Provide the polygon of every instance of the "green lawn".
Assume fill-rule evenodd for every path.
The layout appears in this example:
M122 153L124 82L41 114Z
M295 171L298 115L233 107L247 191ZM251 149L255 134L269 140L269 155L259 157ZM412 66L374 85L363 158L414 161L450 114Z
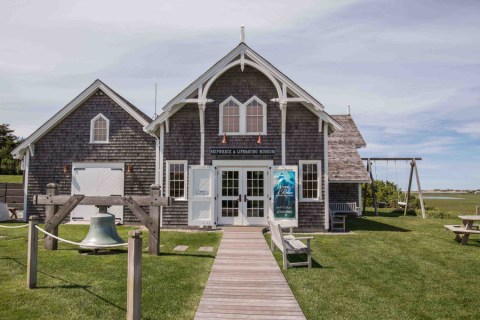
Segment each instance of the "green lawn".
M0 183L22 183L23 180L23 176L21 175L0 175Z
M127 255L125 250L120 253L105 255L80 255L74 246L61 243L58 251L47 251L43 249L43 240L39 252L38 289L26 290L26 270L27 228L20 229L0 229L0 319L125 319ZM188 233L161 231L162 254L157 257L143 253L143 290L142 305L143 319L192 319L206 284L215 254L197 252L199 246L212 246L218 249L221 233L193 232ZM88 230L88 226L70 226L61 225L60 236L75 241L82 241ZM189 249L184 254L171 251L177 245L188 245ZM133 229L128 227L118 227L120 235L126 240L127 231ZM145 233L144 246L149 242Z
M348 227L353 233L345 235L316 235L312 243L314 251L314 268L290 268L284 274L308 319L480 319L478 299L480 295L480 236L472 235L468 245L462 246L453 241L453 233L443 230L443 224L458 223L458 219L423 219L419 217L390 214L383 210L380 217L368 217L348 220ZM39 289L25 290L26 229L0 230L0 319L121 319L125 317L126 253L93 256L81 255L73 246L61 244L58 251L39 250ZM163 254L157 258L143 254L143 319L192 319L205 286L214 257L209 254L200 254L196 251L201 245L218 247L221 233L187 233L162 231ZM77 241L81 240L87 232L88 226L69 226L61 225L60 236ZM180 244L189 245L189 250L185 254L172 252L173 247ZM125 238L129 227L119 227L120 234ZM281 266L281 255L277 249L275 256Z
M446 197L457 198L464 198L462 199L425 199L426 206L435 207L438 211L443 212L451 216L455 216L461 214L474 214L476 206L480 206L480 194L462 194L440 193L435 193L431 194L424 194L424 196Z
M424 220L419 217L388 215L354 219L348 220L348 228L355 233L347 235L316 235L312 243L316 267L309 270L305 268L290 268L284 274L307 318L311 319L480 319L480 311L478 300L480 296L480 236L472 235L467 246L462 246L453 240L453 234L442 229L445 223L459 223L458 219L428 219ZM281 266L281 253L277 250L274 255Z

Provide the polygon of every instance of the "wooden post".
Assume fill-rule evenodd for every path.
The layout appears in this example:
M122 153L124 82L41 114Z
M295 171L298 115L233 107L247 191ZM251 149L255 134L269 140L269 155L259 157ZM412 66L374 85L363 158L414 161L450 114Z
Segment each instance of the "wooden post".
M149 206L149 214L150 218L153 223L150 229L156 232L149 232L149 242L148 251L150 255L160 255L160 207L156 206ZM160 185L151 185L150 190L150 196L155 197L160 197Z
M476 206L476 214L479 215L480 215L480 206Z
M371 165L370 159L368 159L368 163L367 168L370 176L371 182L372 195L374 204L375 215L378 216L378 207L376 197L375 185L374 184L375 181L373 177Z
M137 230L132 231L129 231L128 246L128 258L127 291L127 313L126 320L141 320L141 304L142 282L142 244L141 231Z
M45 207L45 223L47 224L52 221L58 209L58 206L53 204L47 204ZM57 250L58 246L58 241L50 236L45 235L44 240L44 248L47 250ZM46 194L49 196L53 196L58 195L58 186L54 183L49 183L46 187ZM50 232L56 236L58 236L58 225Z
M414 163L413 160L410 164L411 166L411 170L410 170L408 187L406 196L405 203L404 215L406 216L408 208L410 193L411 193L411 189L413 174L414 167Z
M363 213L366 213L366 207L367 195L367 191L368 185L366 182L365 187L363 193Z
M418 170L415 159L412 160L415 171L417 185L418 189L418 193L421 207L422 215L423 218L426 218L426 216L424 204L423 200L422 191L420 183L419 175Z
M27 263L27 288L31 289L36 288L37 278L37 273L38 251L38 230L36 227L39 222L39 217L35 215L30 217L28 235L28 240Z

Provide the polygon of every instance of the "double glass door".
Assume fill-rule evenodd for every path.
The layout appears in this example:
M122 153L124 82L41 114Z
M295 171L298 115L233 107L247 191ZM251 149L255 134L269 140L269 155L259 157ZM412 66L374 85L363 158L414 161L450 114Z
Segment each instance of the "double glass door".
M267 210L268 203L267 168L258 167L250 167L246 168L220 168L218 172L217 192L218 224L227 225L266 225L268 213Z

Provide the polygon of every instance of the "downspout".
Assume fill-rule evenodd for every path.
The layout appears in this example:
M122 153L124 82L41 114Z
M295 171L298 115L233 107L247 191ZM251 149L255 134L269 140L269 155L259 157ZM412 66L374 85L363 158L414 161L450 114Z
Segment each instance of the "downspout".
M164 169L164 123L160 123L159 143L158 158L157 163L159 167L158 176L159 174L160 195L161 196L165 195L164 188L163 180L164 173L163 175ZM164 206L160 207L160 227L163 227L163 207Z
M24 196L23 221L26 222L28 221L28 213L27 215L28 209L28 195L29 175L30 154L30 150L27 149L24 158Z
M325 120L323 124L324 126L323 130L324 138L324 179L325 189L324 187L325 193L324 201L325 211L325 229L328 230L330 229L330 224L329 201L329 173L328 144L328 124Z
M204 167L204 159L205 139L205 132L204 128L205 126L204 124L206 103L204 102L200 102L198 103L199 111L200 131L200 165Z

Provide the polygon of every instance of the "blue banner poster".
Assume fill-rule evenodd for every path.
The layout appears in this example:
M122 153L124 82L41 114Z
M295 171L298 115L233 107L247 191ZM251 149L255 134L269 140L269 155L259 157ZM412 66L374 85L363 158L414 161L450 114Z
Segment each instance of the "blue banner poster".
M273 214L275 219L296 219L296 194L295 190L296 182L295 171L291 170L274 170L273 175L274 206Z

